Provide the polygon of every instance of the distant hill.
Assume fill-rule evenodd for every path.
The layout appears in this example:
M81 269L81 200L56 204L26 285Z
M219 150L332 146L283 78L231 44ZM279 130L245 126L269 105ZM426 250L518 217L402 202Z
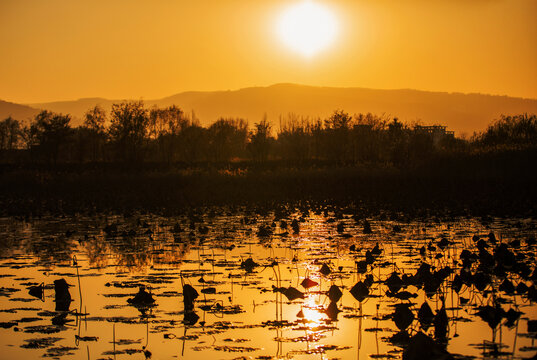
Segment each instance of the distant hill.
M11 116L14 120L15 119L22 121L29 119L36 115L40 111L32 107L4 101L0 100L0 120L3 120Z
M144 101L147 106L166 106L175 104L189 113L193 110L203 125L209 124L221 117L241 117L247 119L251 125L261 120L265 114L277 130L280 115L285 116L290 113L317 118L325 118L338 108L351 114L372 112L379 115L384 114L397 117L403 121L420 121L425 124L442 124L458 133L465 132L469 134L483 129L491 122L502 114L537 113L537 99L526 99L503 96L422 91L405 89L397 90L381 90L362 88L344 88L307 86L292 84L277 84L266 87L253 87L230 91L198 92L185 92L161 99ZM29 104L34 108L46 109L57 112L70 113L74 118L73 124L80 123L84 113L89 107L99 104L109 111L111 104L121 100L110 100L98 98L70 101L35 104Z

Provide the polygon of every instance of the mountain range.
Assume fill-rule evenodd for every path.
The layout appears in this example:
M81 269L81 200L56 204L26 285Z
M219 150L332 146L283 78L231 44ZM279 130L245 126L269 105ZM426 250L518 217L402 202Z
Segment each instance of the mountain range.
M155 106L163 107L175 104L188 113L194 112L202 125L207 125L222 117L240 117L248 120L250 124L258 122L266 115L276 130L279 128L279 119L291 113L301 116L324 119L336 110L343 110L351 114L368 113L397 117L402 121L445 125L459 134L480 131L502 114L537 113L537 100L495 95L435 92L405 89L387 90L360 88L321 87L290 84L276 84L268 87L254 87L224 91L185 92L160 99L144 101L147 107ZM72 126L81 124L85 111L98 104L108 111L112 104L123 101L100 98L85 98L80 100L27 104L18 104L0 101L0 119L10 116L17 119L24 120L33 116L41 109L70 114L73 116Z

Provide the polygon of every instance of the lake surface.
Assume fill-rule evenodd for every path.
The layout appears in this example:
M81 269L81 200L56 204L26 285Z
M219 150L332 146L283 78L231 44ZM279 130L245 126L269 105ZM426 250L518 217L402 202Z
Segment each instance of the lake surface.
M174 218L151 215L114 216L110 215L30 219L0 218L0 359L15 359L47 357L73 359L246 359L371 359L400 358L411 337L422 331L458 358L488 358L519 359L532 357L537 353L536 312L535 296L537 219L454 218L405 219L403 215L364 219L358 214L332 208L268 211L255 211L244 209L215 208ZM189 284L199 294L193 303L183 300L183 286ZM138 302L135 296L142 287L152 301ZM62 291L60 278L69 283L67 302ZM429 317L425 310L424 301L431 307Z

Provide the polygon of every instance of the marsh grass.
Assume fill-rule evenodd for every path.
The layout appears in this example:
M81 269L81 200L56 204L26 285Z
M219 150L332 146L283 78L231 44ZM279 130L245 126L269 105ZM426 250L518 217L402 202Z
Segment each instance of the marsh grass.
M431 209L460 213L469 212L475 214L526 214L535 212L537 170L534 165L537 158L537 149L510 150L439 157L418 167L406 168L376 165L344 167L313 161L307 166L296 167L284 162L267 162L263 164L243 162L218 166L213 163L201 163L194 167L183 164L168 165L156 163L146 163L136 167L113 163L8 166L3 167L0 176L0 198L3 215L34 215L46 213L70 213L103 211L122 212L140 211L144 212L173 213L182 212L196 206L231 205L267 206L284 202L333 202L344 205L352 204L368 208L372 211L386 210L416 212Z

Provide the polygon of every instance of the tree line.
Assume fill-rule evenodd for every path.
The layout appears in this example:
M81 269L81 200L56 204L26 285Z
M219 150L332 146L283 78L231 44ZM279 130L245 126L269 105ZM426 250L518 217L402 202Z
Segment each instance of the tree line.
M56 113L44 110L29 121L23 122L10 117L0 121L0 161L4 163L30 162L37 163L72 163L117 162L134 163L149 162L194 164L204 162L224 163L235 161L248 161L263 163L269 160L281 160L296 164L319 161L346 166L371 163L403 166L421 163L429 160L438 154L537 146L537 115L503 116L488 127L484 132L475 134L469 140L458 137L441 125L425 126L400 122L397 118L367 114L351 115L339 109L325 119L312 119L292 114L279 118L279 129L275 130L265 117L250 128L246 120L238 118L221 118L204 128L193 114L189 115L177 106L145 108L142 101L129 101L112 105L109 114L97 105L86 112L82 126L71 127L71 115Z

